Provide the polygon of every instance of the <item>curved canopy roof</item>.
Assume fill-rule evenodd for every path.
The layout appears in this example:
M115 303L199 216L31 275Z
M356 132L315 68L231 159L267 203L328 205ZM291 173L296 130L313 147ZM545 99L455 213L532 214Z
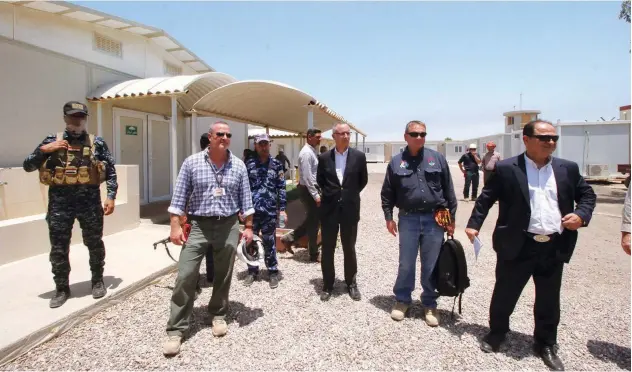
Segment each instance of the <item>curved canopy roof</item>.
M307 114L310 106L314 107L313 123L314 127L327 132L336 122L346 122L351 129L363 135L366 135L344 119L344 118L310 95L296 88L278 82L261 80L251 80L233 82L212 91L195 103L192 110L203 114L224 116L263 126L280 129L287 131L304 133L307 129Z
M209 72L204 74L192 75L186 75L167 77L156 77L130 80L102 85L89 94L87 98L88 101L101 101L124 98L135 98L149 96L171 95L176 94L180 95L177 99L179 104L184 111L188 111L192 109L193 104L210 92L220 87L237 81L234 77L220 72Z

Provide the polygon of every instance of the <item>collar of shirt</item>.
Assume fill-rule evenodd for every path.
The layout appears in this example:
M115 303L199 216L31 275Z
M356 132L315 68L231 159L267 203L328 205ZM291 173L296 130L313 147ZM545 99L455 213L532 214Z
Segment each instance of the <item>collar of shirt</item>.
M526 163L527 164L528 164L532 167L537 170L540 170L541 168L538 168L537 164L526 155L526 151L524 155L524 156ZM550 167L552 162L552 157L549 157L548 161L547 162L542 168L545 168Z
M261 160L259 156L256 156L254 157L255 165L258 166L265 164L269 164L271 160L272 159L270 155L269 155L267 159L265 161L261 161Z
M222 166L222 167L218 169L217 168L214 163L210 160L209 150L205 150L204 152L204 156L207 163L215 170L220 171L224 168L229 166L232 162L232 153L227 148L227 158L225 162Z
M343 153L340 153L336 148L335 151L336 155L339 155L345 157L347 156L349 149L349 147L347 147Z

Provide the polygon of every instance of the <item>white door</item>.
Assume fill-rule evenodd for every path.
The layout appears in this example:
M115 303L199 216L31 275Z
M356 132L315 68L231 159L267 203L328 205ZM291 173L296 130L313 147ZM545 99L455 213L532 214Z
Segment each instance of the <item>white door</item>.
M148 168L149 202L168 200L171 198L171 173L170 128L170 123L159 116L149 115L148 145Z
M141 204L145 204L148 202L147 175L147 115L142 113L128 110L117 109L113 109L115 127L115 132L116 164L138 165L139 175L139 199Z

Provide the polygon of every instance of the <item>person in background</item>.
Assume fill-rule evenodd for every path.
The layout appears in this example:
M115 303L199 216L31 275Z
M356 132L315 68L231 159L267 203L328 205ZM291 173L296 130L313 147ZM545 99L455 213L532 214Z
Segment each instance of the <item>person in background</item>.
M328 151L327 147L323 145L323 146L320 147L320 154L322 154Z
M475 201L478 193L479 179L479 165L481 161L476 151L478 147L473 143L469 145L468 152L462 155L458 162L459 167L465 177L465 182L463 192L465 202L469 198L470 184L472 188L471 200Z
M489 333L481 340L480 349L486 353L498 351L510 329L510 318L526 284L533 278L535 288L533 348L547 366L553 370L563 370L564 366L558 355L557 335L560 318L560 295L564 265L570 261L578 238L578 229L589 225L596 202L596 194L583 178L576 163L552 156L559 137L552 123L542 120L533 120L523 127L523 140L526 150L523 154L498 162L495 174L484 187L474 206L465 231L471 242L477 236L491 207L498 201L498 216L492 238L493 249L496 253L495 283L489 310Z
M299 153L299 176L300 178L298 188L303 206L307 209L307 216L301 225L292 231L284 235L281 240L284 246L284 250L293 253L291 245L305 235L308 235L308 246L310 262L320 262L320 257L317 244L319 224L318 208L320 207L321 199L321 194L317 187L317 178L318 157L316 148L321 142L322 130L313 128L307 130L306 139L306 143Z
M282 164L283 170L285 177L286 180L289 179L290 173L288 170L291 169L291 164L288 158L285 154L283 150L279 150L277 156L274 158Z
M52 309L62 306L71 295L69 283L70 267L69 253L72 230L75 219L79 221L84 243L89 252L89 263L92 276L91 281L93 298L97 299L105 296L107 292L103 279L106 252L103 240L104 217L113 213L118 186L114 159L102 137L88 134L86 130L86 122L88 115L87 105L72 100L63 106L63 119L65 123L65 130L57 134L48 135L24 161L23 168L26 172L40 171L40 182L48 186L48 209L46 217L51 245L50 258L56 291L49 304ZM107 200L102 204L101 199L100 184L105 177L107 192Z
M631 254L631 238L630 234L631 228L631 210L630 189L629 187L626 193L622 215L622 219L621 232L622 233L621 240L621 245L625 253L629 255Z
M265 262L269 275L269 285L272 289L277 288L279 283L278 272L278 262L276 253L276 235L277 211L282 219L287 220L286 210L286 189L283 165L278 161L270 156L270 137L266 134L255 135L256 156L250 157L246 163L255 212L253 220L253 233L257 235L260 231L265 253ZM259 267L248 266L248 275L243 283L247 286L252 285L259 275Z
M482 161L483 174L484 178L484 186L488 182L489 178L494 174L496 167L496 163L501 160L500 153L495 151L496 145L493 141L489 141L486 145L487 149L487 153L483 156Z
M213 248L214 267L215 271L212 296L208 305L208 311L212 319L212 334L216 337L224 336L229 331L225 318L228 311L229 297L236 251L239 241L240 229L237 215L241 212L245 221L243 236L248 245L253 239L253 216L254 211L247 170L244 163L229 151L231 137L230 128L225 122L218 121L209 128L210 145L207 150L193 154L185 159L178 175L169 210L171 223L170 240L174 245L181 245L185 242L180 219L185 213L185 208L190 217L191 231L181 252L178 263L178 273L174 286L170 307L170 314L166 329L169 338L163 343L163 355L173 356L179 353L183 337L189 334L191 323L196 286L199 276L199 267L209 245Z
M439 325L440 318L436 308L438 295L433 281L432 274L442 247L445 231L435 220L434 213L440 206L449 210L452 222L448 229L448 236L454 233L454 224L457 208L457 200L454 190L449 167L443 155L436 151L425 147L426 124L416 119L406 124L404 135L407 145L404 151L394 156L388 164L381 192L381 202L388 232L394 236L399 232L399 264L397 277L393 289L396 301L391 311L391 318L396 321L402 321L412 302L411 295L415 288L415 274L418 254L421 254L421 282L422 290L421 299L425 321L428 326L435 327ZM393 210L395 206L399 209L398 222L393 219Z

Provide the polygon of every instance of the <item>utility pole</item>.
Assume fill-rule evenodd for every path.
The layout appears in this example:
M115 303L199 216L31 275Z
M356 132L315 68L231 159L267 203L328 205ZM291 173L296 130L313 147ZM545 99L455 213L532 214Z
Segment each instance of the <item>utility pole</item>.
M520 94L520 97L519 110L522 110L522 91Z

